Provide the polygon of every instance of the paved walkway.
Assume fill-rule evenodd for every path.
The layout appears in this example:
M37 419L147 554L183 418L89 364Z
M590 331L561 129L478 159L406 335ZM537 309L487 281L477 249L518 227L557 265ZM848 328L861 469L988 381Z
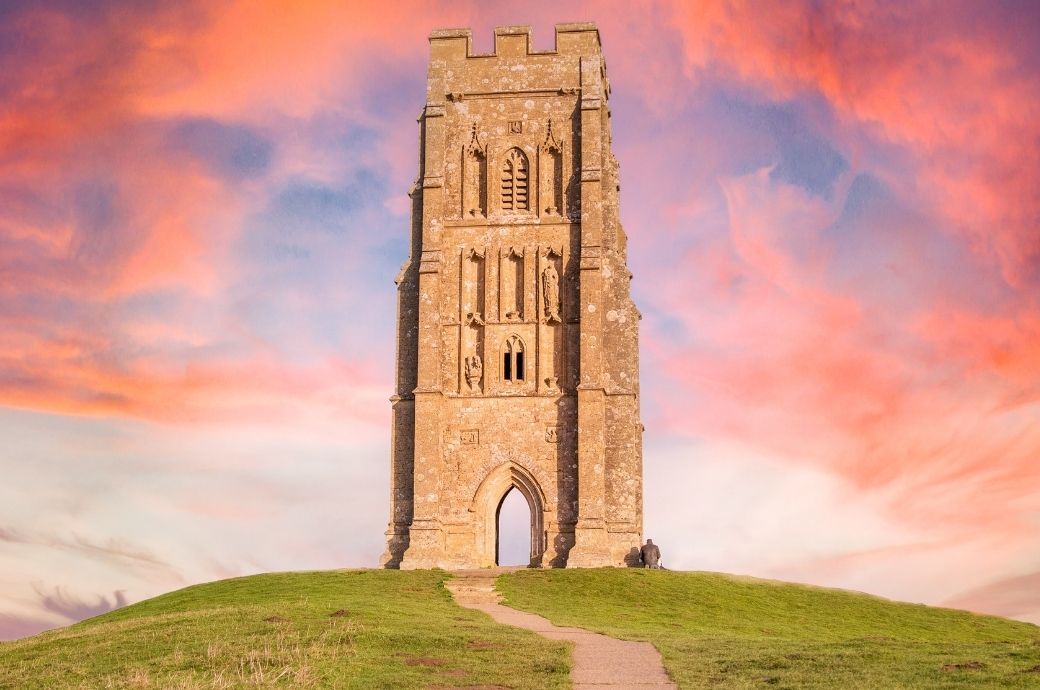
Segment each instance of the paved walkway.
M677 688L665 672L659 653L650 643L620 640L578 628L565 628L556 626L543 617L509 608L500 603L501 595L494 590L494 581L497 576L515 569L454 571L455 577L447 582L446 586L460 605L485 612L498 623L528 629L554 640L566 640L574 643L574 653L570 677L574 688L618 689L637 688Z

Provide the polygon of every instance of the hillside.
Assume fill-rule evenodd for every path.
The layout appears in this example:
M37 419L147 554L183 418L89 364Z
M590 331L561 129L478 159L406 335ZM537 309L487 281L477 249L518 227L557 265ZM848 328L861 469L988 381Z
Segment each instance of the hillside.
M568 648L521 630L494 625L485 615L456 606L443 586L447 572L366 570L257 575L190 587L25 640L0 644L0 688L150 687L155 688L225 688L257 686L374 688L567 687ZM1040 687L1040 627L958 611L898 603L856 593L706 573L603 569L599 570L523 571L498 578L498 585L510 605L542 614L561 625L575 625L656 644L680 688L815 687L823 688L976 687Z
M449 687L485 684L522 688L559 688L567 686L568 659L566 647L523 630L498 626L481 613L457 607L442 584L449 574L439 571L360 570L256 575L189 587L64 628L19 641L0 643L0 688L231 688L263 686L361 688Z
M912 688L999 687L1040 688L1040 628L1034 625L954 610L895 602L860 593L712 573L639 570L523 571L500 578L497 585L509 606L541 614L557 625L582 627L622 638L650 641L661 651L667 670L682 688L738 688L753 687L822 688Z

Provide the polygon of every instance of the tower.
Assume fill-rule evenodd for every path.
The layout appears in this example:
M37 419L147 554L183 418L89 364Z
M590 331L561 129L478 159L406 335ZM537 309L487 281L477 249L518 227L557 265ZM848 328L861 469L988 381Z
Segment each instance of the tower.
M638 357L638 312L631 299L625 235L618 218L618 164L611 151L609 89L598 31L592 23L556 25L556 50L532 51L529 26L497 27L493 54L473 55L470 30L435 30L431 35L426 104L420 117L420 175L412 191L411 255L398 276L397 387L392 403L391 513L383 564L390 568L483 567L497 563L497 514L506 493L515 488L526 498L531 512L531 565L560 567L624 565L642 537L642 428L639 418Z

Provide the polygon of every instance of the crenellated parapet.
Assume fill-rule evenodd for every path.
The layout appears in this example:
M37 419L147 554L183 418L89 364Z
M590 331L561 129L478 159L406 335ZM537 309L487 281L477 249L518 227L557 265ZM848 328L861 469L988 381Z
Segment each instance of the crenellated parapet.
M605 99L609 94L609 87L605 88L605 68L598 29L591 23L556 24L554 50L532 50L531 26L508 26L495 28L495 50L486 54L474 54L472 44L472 32L468 29L446 29L430 33L431 57L428 76L427 115L445 100L461 101L467 98L492 97L503 95L514 98L552 93L585 91L588 97ZM595 88L588 83L588 76L582 77L582 70L593 64L603 78ZM588 65L581 68L582 60Z
M555 47L551 50L536 51L532 49L532 28L528 25L501 26L494 29L495 45L492 53L479 54L473 53L472 30L465 28L436 30L430 33L431 58L455 61L503 57L524 57L544 55L578 56L602 52L599 32L595 24L588 22L574 23L555 24Z

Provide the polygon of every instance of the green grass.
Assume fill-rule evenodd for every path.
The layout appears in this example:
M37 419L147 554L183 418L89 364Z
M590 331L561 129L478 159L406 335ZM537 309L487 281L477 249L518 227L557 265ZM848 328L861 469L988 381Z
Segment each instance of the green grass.
M446 572L364 570L257 575L186 588L72 626L19 641L0 643L0 688L228 688L257 686L366 688L567 687L569 648L522 630L496 625L483 614L456 606L443 586ZM558 624L581 626L624 638L649 640L661 651L669 671L683 688L913 688L1040 687L1040 627L958 611L898 603L856 593L706 573L603 569L599 570L523 571L499 578L498 586L512 606L542 614Z
M18 641L0 643L0 688L230 688L255 686L365 688L445 688L480 684L522 688L567 687L569 648L526 631L497 625L483 614L456 606L442 584L448 575L441 571L392 571L368 570L269 574L233 579L186 588L67 627Z
M1040 688L1040 628L1034 625L960 611L894 602L864 594L709 573L614 569L523 571L498 578L497 586L511 606L543 615L558 625L585 627L621 638L651 641L661 652L667 669L681 688Z

